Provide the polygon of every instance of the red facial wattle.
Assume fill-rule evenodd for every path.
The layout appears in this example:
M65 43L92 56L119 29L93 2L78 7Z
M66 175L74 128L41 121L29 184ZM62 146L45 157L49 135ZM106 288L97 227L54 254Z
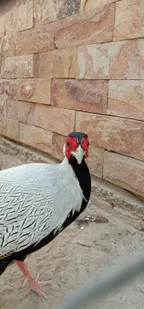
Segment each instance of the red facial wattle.
M88 158L88 154L89 142L87 137L85 137L82 139L81 146L82 148L85 152L84 158Z
M66 145L65 152L66 152L65 154L68 159L70 159L71 155L71 152L76 150L76 149L78 146L78 142L76 138L74 137L68 136L66 139ZM89 142L87 137L84 137L81 142L81 145L80 145L85 152L84 158L87 158L88 156L88 154Z
M77 138L75 138L68 136L66 139L66 156L69 160L71 156L71 151L75 151L78 145L78 143L76 139Z

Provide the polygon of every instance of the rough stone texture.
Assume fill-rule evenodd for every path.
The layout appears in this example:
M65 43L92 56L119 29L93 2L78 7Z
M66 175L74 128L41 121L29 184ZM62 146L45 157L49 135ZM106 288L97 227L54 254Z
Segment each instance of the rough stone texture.
M10 30L12 26L12 18L11 13L9 10L8 12L4 12L6 13L0 16L0 38L4 37L4 36L7 30L8 32L9 28Z
M24 82L24 81L19 85L18 98L19 100L32 102L41 103L42 103L50 105L50 98L51 84L51 80L49 79L29 79Z
M36 22L41 23L49 22L55 19L56 19L57 15L57 0L35 0L34 3L34 15Z
M144 81L142 80L124 80L116 81L118 80L113 80L109 82L109 86L108 107L108 114L111 114L119 116L132 118L142 120L144 120Z
M130 158L124 157L124 156L113 153L105 152L104 161L104 178L110 181L115 183L120 186L125 188L135 193L135 192L139 193L144 196L144 162L140 161Z
M0 115L4 117L5 117L6 113L6 100L4 86L4 81L2 80L0 80Z
M50 105L50 100L51 84L51 80L49 79L15 79L11 80L5 80L5 82L3 82L4 93L6 94L6 98L14 100L19 100L31 102L47 104Z
M25 102L20 101L22 102L19 102L19 114L18 118L20 122L23 122L28 124L33 125L46 129L46 130L55 132L63 135L67 135L70 132L74 130L74 128L75 112L73 111L62 109L58 109L54 108L44 105Z
M12 8L14 8L18 1L19 0L7 1L7 4L6 1L2 0L1 1L1 5L0 9L1 7L0 12L0 17L1 17L8 12L11 11Z
M52 21L56 19L56 18L60 18L78 13L80 10L80 4L81 0L72 0L74 1L68 0L36 0L34 1L35 7L35 19L37 23L44 23Z
M20 142L29 145L42 151L47 152L50 154L52 153L52 139L53 133L48 131L41 128L35 127L36 126L31 126L27 124L20 123Z
M11 119L18 120L18 102L15 100L10 99L6 99L6 117Z
M33 27L33 1L35 0L27 0L22 2L15 8L17 9L12 10L12 12L13 26L15 30L20 31L28 29Z
M142 219L143 219L144 213L144 208L143 201L140 201L134 194L129 192L117 185L100 178L95 178L93 179L92 180L92 195L91 200L92 204L96 205L100 208L110 212L113 210L118 209L123 209L128 212L131 212L128 214L133 214L133 218L137 216ZM99 203L99 200L101 200L101 203ZM136 160L132 159L134 160L132 161L138 161Z
M0 98L0 114L1 116L5 117L5 110L6 110L6 102L5 102L5 99L2 99ZM1 97L1 96L0 96Z
M57 50L53 52L53 76L56 78L73 78L75 77L76 67L76 48L70 48L62 50Z
M87 11L92 10L96 8L99 8L101 5L101 7L113 2L120 1L118 0L81 0L81 10L83 11Z
M54 22L54 33L55 43L57 48L64 48L73 46L77 46L111 41L112 39L114 20L114 3L104 7L103 9L95 10L87 12L83 12L72 17L65 19L62 21L58 21Z
M5 26L2 16L0 19L0 39L4 37L5 31Z
M8 119L3 117L3 119L1 116L0 121L0 134L1 134L8 137L13 139L15 140L19 140L19 125L18 121L12 119Z
M125 0L118 2L116 5L116 15L115 19L114 36L114 40L122 40L126 39L144 37L144 4L143 0Z
M2 76L5 78L20 78L33 77L34 71L34 56L32 55L28 55L26 56L16 56L18 57L5 58L3 63L2 70Z
M103 170L104 151L105 150L92 146L90 146L89 153L89 158L87 159L87 163L90 170L91 174L100 178L102 178Z
M51 78L53 77L53 54L50 50L50 52L46 52L42 53L39 54L39 77L42 78L46 78L44 77Z
M2 74L2 65L3 61L2 63L3 59L3 58L1 50L1 40L0 43L0 78Z
M62 160L63 156L63 146L65 141L65 137L61 135L57 134L54 133L53 136L53 143L52 141L53 147L53 154L55 158Z
M12 141L0 136L0 169L3 169L12 167L18 165L35 162L50 163L56 163L57 161L53 158L49 156L45 153L35 149L32 149L32 147L28 147L20 144L16 144Z
M11 47L13 44L13 39L15 43L15 55L24 55L28 54L39 53L47 51L54 49L54 41L52 31L52 25L46 24L47 25L42 25L39 27L30 29L26 31L20 32L9 40L9 49L11 49Z
M78 59L77 64L77 70L76 77L82 79L82 78L91 79L144 79L144 39L139 39L137 40L131 40L119 42L114 42L102 44L83 46L85 47L79 47L77 54Z
M2 50L5 58L6 57L14 57L16 55L15 50L15 34L12 30L12 32L4 32L5 35L1 38L2 46ZM1 17L0 19L1 21Z
M5 80L1 79L0 80L0 98L2 99L4 95L5 91L5 87L4 89L5 84Z
M57 6L57 17L60 18L67 16L72 16L70 15L77 14L80 10L80 6L81 0L72 0L74 1L68 0L59 0Z
M106 81L87 81L81 80L81 81L70 79L64 80L66 79L55 79L54 81L53 79L52 90L52 102L53 106L71 109L77 110L81 110L91 112L98 113L102 113L106 112L107 108L107 99L108 85Z
M21 122L26 123L32 125L34 125L34 118L35 108L39 105L35 105L37 104L27 102L19 101L18 104L18 120ZM45 111L47 107L48 106L44 106ZM40 108L40 105L42 110L43 108L40 104L39 106ZM38 123L37 126L40 126ZM45 115L46 117L46 112ZM41 120L41 117L40 118Z
M18 30L18 25L20 25L20 21L22 17L23 16L19 16L20 18L18 22L18 14L17 16L19 5L18 1L14 0L16 1L12 0L14 1L9 1L9 3L6 3L5 7L1 5L0 10L0 37L6 36L5 35L9 32L16 32L14 31ZM23 21L26 25L26 20L25 22L23 18ZM17 20L17 24L16 22ZM29 22L30 24L30 21Z
M7 3L7 11L6 9L3 15L0 7L1 14L0 19L0 37L2 37L4 36L6 32L13 32L25 30L33 27L33 0L26 0L22 2L20 1L16 1L14 4L14 1L10 1L12 2L12 7L9 6L11 5Z
M101 148L107 149L107 150L125 154L139 159L144 161L144 122L143 122L108 116L96 115L88 113L80 112L76 112L76 130L86 132L89 136L90 142L94 145Z
M3 86L5 97L9 99L16 100L18 99L19 88L20 88L21 83L25 81L25 79L7 79L3 80Z

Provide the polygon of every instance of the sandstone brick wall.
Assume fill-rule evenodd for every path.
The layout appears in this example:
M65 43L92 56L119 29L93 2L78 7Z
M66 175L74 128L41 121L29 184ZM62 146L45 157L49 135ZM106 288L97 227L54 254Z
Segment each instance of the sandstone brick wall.
M62 148L64 137L71 131L76 129L87 132L91 143L90 156L88 162L92 175L109 181L132 192L144 197L144 1L139 0L12 0L0 3L0 134L14 140L41 150L58 159L62 159Z

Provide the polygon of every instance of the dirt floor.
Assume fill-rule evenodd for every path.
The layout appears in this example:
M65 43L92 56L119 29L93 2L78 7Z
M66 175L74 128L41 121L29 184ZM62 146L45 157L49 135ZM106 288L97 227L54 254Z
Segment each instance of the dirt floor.
M23 285L23 276L17 266L13 265L8 268L0 278L0 309L24 309L28 308L37 309L45 309L53 308L66 296L70 295L77 290L80 285L85 283L88 279L95 278L108 268L117 265L123 265L123 262L130 259L139 251L143 248L144 240L144 233L136 230L125 222L121 221L115 214L104 212L95 206L89 205L87 209L83 214L78 221L73 224L59 235L53 242L43 249L27 258L26 262L31 272L35 278L39 271L41 279L57 285L57 287L44 286L43 289L47 294L46 300L31 292L28 296L24 296L27 287ZM143 309L144 305L144 276L141 276L139 279L108 297L105 300L94 306L94 308L105 309ZM86 220L88 216L93 216L92 220Z

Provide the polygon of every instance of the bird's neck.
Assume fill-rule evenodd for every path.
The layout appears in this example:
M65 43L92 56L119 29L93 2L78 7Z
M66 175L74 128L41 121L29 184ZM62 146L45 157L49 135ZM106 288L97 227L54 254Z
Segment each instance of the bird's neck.
M90 175L89 170L86 163L84 159L83 160L81 163L82 164L78 164L75 158L70 158L68 161L72 168L75 174L75 175L79 182L81 188L83 192L84 196L87 201L89 201L91 190L91 179Z

